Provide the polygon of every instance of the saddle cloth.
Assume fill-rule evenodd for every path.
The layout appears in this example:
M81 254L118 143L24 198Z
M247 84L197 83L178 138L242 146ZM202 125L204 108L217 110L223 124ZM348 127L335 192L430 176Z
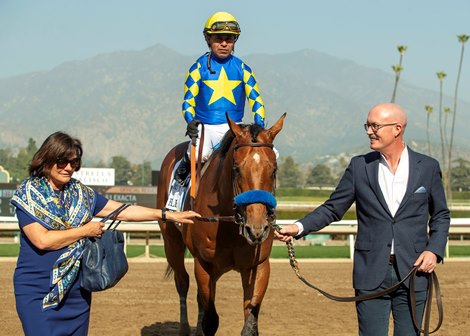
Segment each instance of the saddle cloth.
M176 163L172 172L171 178L171 182L169 186L168 199L165 207L171 211L183 211L183 209L186 197L190 189L191 181L191 177L189 173L186 178L183 185L177 182L174 177L176 171L178 167L181 162L181 160Z

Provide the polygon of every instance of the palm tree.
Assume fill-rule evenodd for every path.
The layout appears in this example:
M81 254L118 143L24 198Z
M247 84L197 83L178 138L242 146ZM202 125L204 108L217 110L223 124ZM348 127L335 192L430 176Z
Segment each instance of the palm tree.
M444 132L445 150L447 151L449 147L448 145L447 128L447 124L448 116L451 112L451 109L448 107L444 107L444 128L443 126Z
M460 77L462 69L463 60L464 54L464 45L468 40L470 36L463 34L457 36L458 40L461 44L461 51L458 71L455 89L454 98L454 107L453 111L454 111L452 119L452 123L450 139L448 154L448 167L447 171L448 183L447 195L450 200L452 198L451 191L451 164L453 144L454 135L455 123L457 108L458 92Z
M407 46L400 45L397 48L400 54L399 63L400 64L392 66L392 68L395 73L395 83L392 95L391 102L391 103L395 103L396 95L398 84L400 77L400 75L403 70L404 69L402 65L403 61L403 57L407 49Z
M430 143L429 130L430 116L433 111L433 106L431 105L425 105L425 109L427 113L427 117L426 132L427 136L428 152L429 156L432 156L431 147Z
M446 168L445 161L445 156L444 139L444 135L442 123L442 108L443 88L443 81L447 74L442 71L441 71L437 73L436 74L440 82L440 86L439 107L439 124L440 132L441 146L441 150L442 166Z

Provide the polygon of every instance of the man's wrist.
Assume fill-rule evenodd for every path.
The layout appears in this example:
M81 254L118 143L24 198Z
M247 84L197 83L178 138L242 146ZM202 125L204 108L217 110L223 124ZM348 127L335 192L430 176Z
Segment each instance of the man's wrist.
M297 236L303 233L304 229L303 225L300 221L296 221L295 223L294 221L294 225L296 225L298 229L298 231L296 235Z

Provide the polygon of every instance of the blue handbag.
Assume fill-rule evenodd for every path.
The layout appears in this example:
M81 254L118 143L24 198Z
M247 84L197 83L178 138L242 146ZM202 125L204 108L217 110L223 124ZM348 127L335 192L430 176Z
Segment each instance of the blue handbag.
M81 267L81 287L89 291L101 291L115 286L118 282L128 271L128 265L127 258L124 252L124 238L123 233L115 229L120 223L120 221L116 222L116 218L120 212L127 208L131 204L124 204L101 220L103 223L112 218L112 221L100 237L87 238L82 256Z

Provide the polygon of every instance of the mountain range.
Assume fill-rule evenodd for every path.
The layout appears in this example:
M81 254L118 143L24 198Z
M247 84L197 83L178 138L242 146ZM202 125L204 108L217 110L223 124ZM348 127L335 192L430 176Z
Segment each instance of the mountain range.
M63 130L81 139L84 145L85 162L108 162L112 156L121 155L136 163L151 161L153 169L158 169L165 155L172 146L185 140L185 123L181 114L181 105L186 71L198 56L183 55L158 44L140 51L119 51L100 55L84 60L67 62L48 71L35 72L0 80L0 147L24 148L31 137L40 145L46 136L57 130ZM394 74L360 65L350 60L338 58L310 49L277 55L263 54L248 55L242 58L255 72L265 104L267 128L287 111L284 127L274 143L282 157L290 155L299 163L316 162L322 157L347 153L353 154L368 151L368 141L362 126L371 107L377 103L390 101L394 82ZM418 150L426 153L426 103L435 106L430 121L430 137L434 146L433 153L436 157L439 152L438 104L440 92L424 89L400 80L396 101L404 107L408 114L408 124L405 136L408 143ZM461 155L468 157L470 140L468 125L470 121L470 102L460 101L456 126L455 144ZM444 96L444 106L453 106L453 97ZM250 122L250 114L247 110L244 122Z

